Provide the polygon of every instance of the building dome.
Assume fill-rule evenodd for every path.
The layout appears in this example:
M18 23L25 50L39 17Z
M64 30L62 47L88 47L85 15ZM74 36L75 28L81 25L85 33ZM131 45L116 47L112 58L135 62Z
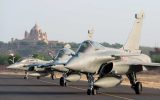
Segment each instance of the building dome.
M48 43L47 35L46 32L42 32L42 31L39 26L40 25L36 24L35 25L30 31L30 33L26 32L25 33L25 38L26 40L30 40L41 41L41 40L47 43Z

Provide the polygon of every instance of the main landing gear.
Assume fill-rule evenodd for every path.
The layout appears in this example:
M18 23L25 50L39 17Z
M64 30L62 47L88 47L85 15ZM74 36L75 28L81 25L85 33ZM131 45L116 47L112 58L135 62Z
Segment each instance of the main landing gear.
M67 76L68 75L64 74L63 75L60 79L60 86L67 86L66 78Z
M87 75L88 81L88 86L89 88L87 90L87 95L96 95L97 93L97 89L99 89L95 87L94 84L94 79L93 74L89 74Z
M132 84L131 88L134 89L135 93L137 94L141 94L142 90L142 83L138 81L137 80L136 73L132 72L133 73L127 74L127 76L130 81L131 86Z
M54 80L56 79L56 77L54 73L51 73L51 79Z

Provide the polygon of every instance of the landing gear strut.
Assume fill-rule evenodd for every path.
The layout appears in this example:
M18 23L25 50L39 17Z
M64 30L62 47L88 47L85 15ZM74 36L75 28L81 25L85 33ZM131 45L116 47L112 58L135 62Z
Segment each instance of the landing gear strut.
M60 79L60 86L67 86L66 78L67 76L68 75L64 74L63 75Z
M54 73L55 72L51 73L51 77L53 81L55 78L56 78Z
M97 90L94 86L94 79L93 74L89 74L87 75L88 81L88 87L89 87L87 91L87 95L93 95L97 94Z
M28 72L26 70L25 73L24 79L28 79Z
M137 80L136 73L132 72L133 73L127 74L127 76L130 81L131 86L132 84L131 88L134 89L135 93L137 94L141 94L142 90L142 83L138 81Z

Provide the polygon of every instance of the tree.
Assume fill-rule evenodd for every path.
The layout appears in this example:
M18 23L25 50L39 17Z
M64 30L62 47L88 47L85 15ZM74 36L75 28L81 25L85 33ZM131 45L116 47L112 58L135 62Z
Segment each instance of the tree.
M20 59L21 59L21 56L17 54L13 56L11 55L9 55L7 59L8 60L8 64L12 64L16 62Z
M3 65L7 65L8 64L7 59L8 58L7 55L0 55L0 64Z
M153 55L155 56L151 56L153 62L160 63L160 55Z
M35 58L43 60L45 59L43 55L41 54L33 54L33 58Z

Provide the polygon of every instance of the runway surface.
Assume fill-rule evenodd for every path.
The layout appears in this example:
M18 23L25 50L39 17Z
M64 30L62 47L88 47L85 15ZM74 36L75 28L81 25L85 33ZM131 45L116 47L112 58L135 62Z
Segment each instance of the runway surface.
M29 78L28 80L24 80L22 76L1 75L0 75L0 100L159 100L160 98L160 89L143 88L143 93L140 95L135 95L134 91L128 86L119 86L114 88L102 89L99 90L99 94L95 95L89 96L86 94L87 84L87 82L83 82L79 81L80 82L69 83L69 86L65 87L63 87L59 86L59 80L52 80L49 78L42 78L38 80L35 78Z

